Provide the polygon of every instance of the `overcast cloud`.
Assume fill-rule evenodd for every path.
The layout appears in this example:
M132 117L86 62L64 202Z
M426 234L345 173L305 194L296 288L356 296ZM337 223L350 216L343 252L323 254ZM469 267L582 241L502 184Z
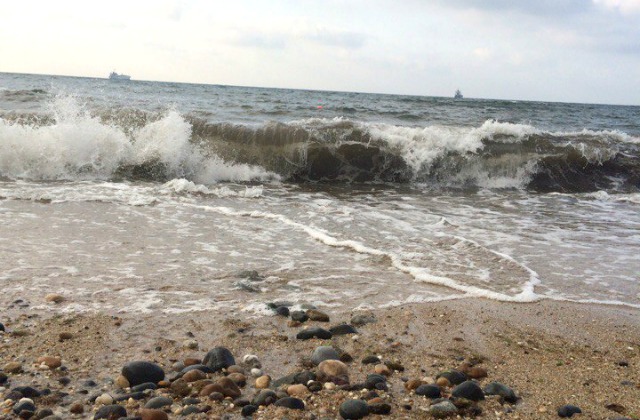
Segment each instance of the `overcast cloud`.
M449 96L459 87L469 97L631 104L640 105L640 0L394 0L254 1L159 0L154 2L111 0L107 9L92 2L61 0L54 3L26 0L19 2L3 1L0 19L0 71L104 77L113 69L131 74L134 79L428 95Z

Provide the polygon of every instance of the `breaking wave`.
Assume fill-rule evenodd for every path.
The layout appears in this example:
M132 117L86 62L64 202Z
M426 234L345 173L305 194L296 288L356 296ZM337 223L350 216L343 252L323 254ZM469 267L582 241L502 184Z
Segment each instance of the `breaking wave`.
M221 122L213 123L195 115L183 115L173 110L160 113L133 109L106 109L91 114L72 97L57 97L46 116L7 114L0 116L0 176L10 179L53 180L81 179L146 180L162 182L177 178L205 184L221 181L284 180L292 182L359 182L412 183L437 188L469 189L488 188L519 188L542 192L640 191L640 139L618 131L592 131L548 132L529 125L488 120L479 127L467 127L438 125L419 127L359 122L344 118L319 118L249 125Z

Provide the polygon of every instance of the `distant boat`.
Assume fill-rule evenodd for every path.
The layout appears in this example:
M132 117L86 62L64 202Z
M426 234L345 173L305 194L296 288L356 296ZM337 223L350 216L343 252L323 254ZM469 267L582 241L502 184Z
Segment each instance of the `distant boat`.
M123 81L128 81L131 79L131 75L119 74L114 71L109 74L109 78L110 80Z
M460 90L458 89L457 89L454 96L454 99L462 99L464 98Z

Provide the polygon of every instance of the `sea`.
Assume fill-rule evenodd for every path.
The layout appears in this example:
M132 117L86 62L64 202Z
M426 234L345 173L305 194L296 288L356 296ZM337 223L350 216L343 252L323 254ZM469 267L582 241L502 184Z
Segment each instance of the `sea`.
M0 73L0 304L7 314L28 306L33 310L52 310L43 297L52 292L66 297L56 312L148 313L175 314L203 311L229 311L253 316L269 313L268 303L314 306L342 311L363 310L455 299L487 299L518 304L547 299L640 308L640 106L626 106L376 94L138 81Z

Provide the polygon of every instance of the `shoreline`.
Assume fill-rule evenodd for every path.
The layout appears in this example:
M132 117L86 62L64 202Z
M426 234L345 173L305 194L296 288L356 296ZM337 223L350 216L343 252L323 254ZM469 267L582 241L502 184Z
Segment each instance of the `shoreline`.
M33 399L37 409L48 408L63 418L72 416L68 410L76 402L82 403L83 412L74 418L91 418L98 407L89 400L96 394L118 395L117 379L123 366L130 361L143 360L158 363L171 378L173 365L187 358L201 359L212 347L228 347L238 364L246 354L255 354L261 362L263 372L274 379L305 370L315 370L308 360L318 346L331 346L349 354L353 361L346 363L351 384L362 383L375 366L361 363L366 356L377 355L405 371L393 371L387 379L388 392L378 392L382 401L390 406L391 414L383 416L370 414L367 418L429 418L430 400L405 389L408 380L434 380L442 371L459 368L465 360L486 371L488 377L479 379L480 386L497 381L513 389L519 398L518 403L501 405L494 396L478 403L483 418L558 418L556 409L569 403L582 408L582 418L633 418L640 413L640 309L544 300L531 303L507 303L469 298L350 313L317 308L330 316L330 322L308 321L298 326L290 327L291 319L276 315L254 318L210 312L179 314L77 314L34 315L26 308L19 310L23 315L0 319L6 328L0 348L1 369L11 362L19 363L24 373L5 373L9 381L2 393L3 401L15 386L31 386L37 389L49 388L53 395L70 394L47 406L46 396ZM361 390L343 390L335 389L304 394L306 409L301 411L269 406L258 410L252 418L267 419L285 415L290 418L338 418L338 410L343 401L365 395ZM353 314L375 315L377 322L357 326L357 340L351 335L339 335L327 340L298 340L295 335L307 326L328 327L350 322ZM189 418L216 418L226 413L240 419L240 408L228 401L216 402L200 397L199 407L210 407L207 413L193 414ZM159 389L142 400L125 403L129 415L135 415L150 397L171 391ZM252 378L245 366L246 386L241 388L242 396L251 399L257 391ZM43 356L61 357L62 368L48 369L36 361ZM166 410L170 419L176 417L182 406L179 399L174 399L174 404ZM69 332L72 338L60 340L62 332ZM95 387L86 387L88 379L97 383ZM66 386L58 381L63 377L70 379ZM445 396L452 389L444 386ZM4 402L3 410L13 407ZM214 380L222 375L208 375Z

